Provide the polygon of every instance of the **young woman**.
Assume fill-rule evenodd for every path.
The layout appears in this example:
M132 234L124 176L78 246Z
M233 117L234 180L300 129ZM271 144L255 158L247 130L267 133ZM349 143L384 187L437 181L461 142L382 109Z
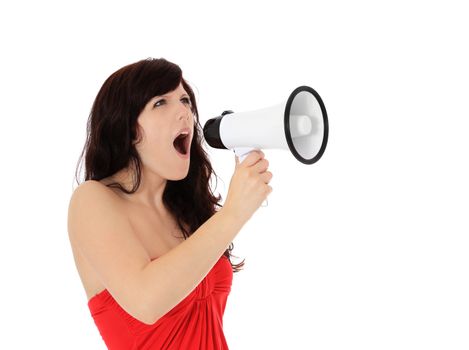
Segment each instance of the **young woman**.
M68 230L76 266L88 299L88 308L108 349L228 349L223 330L223 315L232 283L233 272L239 271L244 264L232 265L231 260L232 241L270 193L272 173L267 171L268 163L261 151L252 152L241 164L235 155L235 168L224 205L218 204L222 196L214 197L208 184L214 171L202 146L203 138L194 93L183 77L179 66L162 58L142 60L119 69L104 82L93 104L87 126L87 139L81 157L85 151L85 181L74 190L69 203Z

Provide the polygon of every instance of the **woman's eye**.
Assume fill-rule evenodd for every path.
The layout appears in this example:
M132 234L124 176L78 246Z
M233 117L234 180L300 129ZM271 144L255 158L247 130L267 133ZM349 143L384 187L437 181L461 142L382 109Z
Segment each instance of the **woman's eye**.
M160 102L164 102L164 98L163 100L158 100L160 101L155 102L154 107L158 107L157 106Z
M155 101L154 107L157 107L158 106L160 102L165 102L165 100L163 99L161 100L160 100L156 102ZM191 104L191 100L188 98L184 98L181 100L183 100L190 105Z

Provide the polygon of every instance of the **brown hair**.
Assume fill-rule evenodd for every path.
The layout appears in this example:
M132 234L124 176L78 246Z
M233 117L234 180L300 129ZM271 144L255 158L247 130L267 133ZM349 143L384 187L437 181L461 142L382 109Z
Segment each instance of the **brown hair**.
M195 98L193 91L183 77L179 66L162 58L147 58L121 68L108 77L99 91L93 104L87 123L87 140L78 161L77 170L85 151L85 180L101 180L133 164L136 171L136 182L130 192L116 182L106 185L118 189L128 194L134 193L140 185L142 163L133 141L141 134L137 132L137 117L151 98L175 90L181 83L190 97L195 124L194 133L190 150L190 165L187 177L178 181L168 180L163 195L163 204L174 216L186 239L216 212L222 195L215 197L209 185L212 174L217 176L202 145L204 141ZM240 271L244 265L244 260L239 264L232 264L231 259L234 246L232 242L224 254L230 261L234 273ZM189 232L185 231L184 224L189 228ZM79 182L75 172L75 179Z

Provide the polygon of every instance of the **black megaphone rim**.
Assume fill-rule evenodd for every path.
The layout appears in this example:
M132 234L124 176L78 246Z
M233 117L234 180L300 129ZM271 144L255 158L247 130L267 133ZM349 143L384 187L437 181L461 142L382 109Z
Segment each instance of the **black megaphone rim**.
M312 88L308 86L300 86L293 91L290 95L287 101L284 114L284 129L287 142L290 150L297 160L304 164L312 164L318 161L322 156L325 150L327 144L328 138L329 129L327 113L323 102L321 98L317 92ZM290 125L290 114L291 106L296 95L302 91L306 91L310 93L315 97L319 104L321 109L323 120L324 127L323 138L321 146L317 154L311 159L307 159L301 156L297 151L295 147L291 136Z

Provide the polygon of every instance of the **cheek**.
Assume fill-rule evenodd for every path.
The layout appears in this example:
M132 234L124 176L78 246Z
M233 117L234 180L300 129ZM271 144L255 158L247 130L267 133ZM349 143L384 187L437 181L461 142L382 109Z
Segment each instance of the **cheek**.
M158 123L157 120L147 120L145 126L144 125L145 130L145 133L148 143L162 143L168 136L167 127L161 124L163 123Z
M149 156L154 157L160 158L162 155L166 154L170 151L172 146L171 141L171 135L156 126L149 128L146 132L146 136L144 148L144 152L148 154Z

